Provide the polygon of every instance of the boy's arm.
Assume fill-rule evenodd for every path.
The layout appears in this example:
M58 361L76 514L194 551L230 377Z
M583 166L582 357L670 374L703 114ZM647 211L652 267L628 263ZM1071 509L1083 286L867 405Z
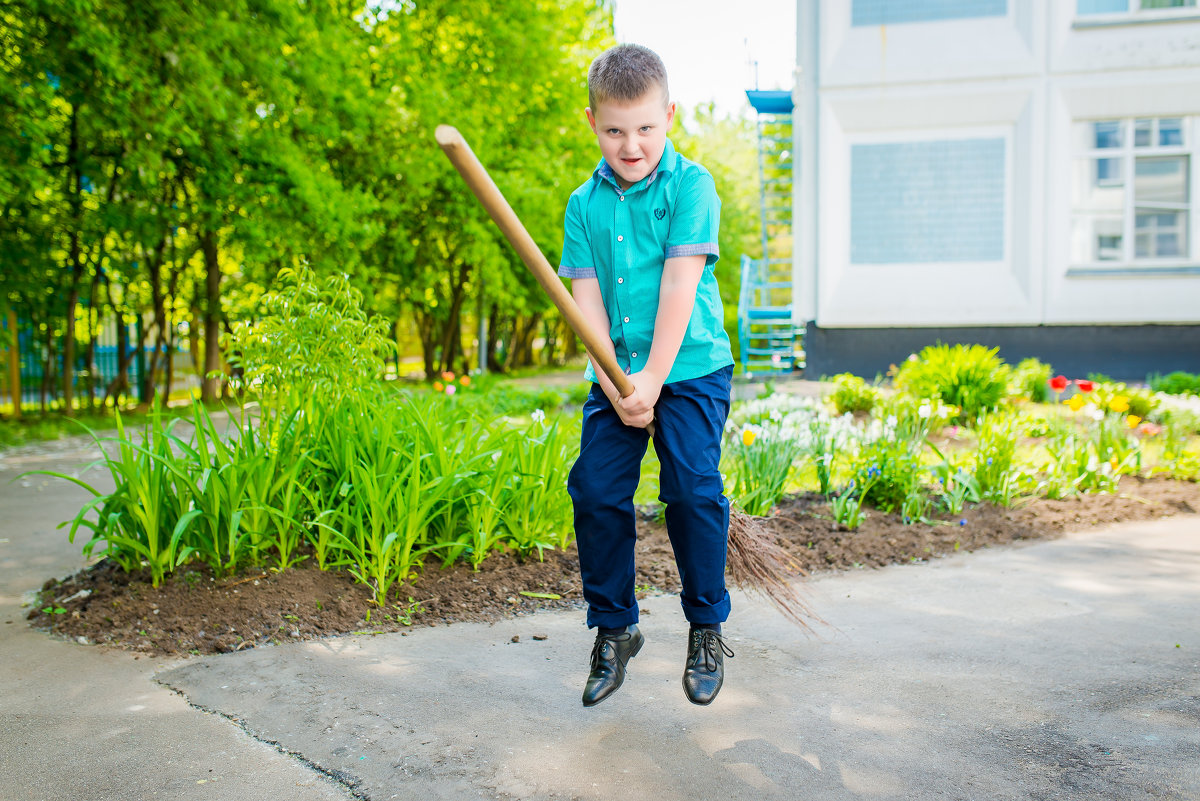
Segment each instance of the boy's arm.
M598 278L585 279L576 278L571 281L572 294L590 327L594 330L601 333L608 352L615 356L615 349L609 337L610 321L600 291ZM653 404L648 410L640 412L630 412L623 407L616 387L600 367L592 360L592 366L602 390L611 402L619 416L626 425L643 428L653 420Z
M630 376L636 392L620 401L620 408L633 415L651 414L680 349L694 307L697 289L706 265L706 254L691 256L680 256L666 259L661 281L659 302L650 354L644 369Z

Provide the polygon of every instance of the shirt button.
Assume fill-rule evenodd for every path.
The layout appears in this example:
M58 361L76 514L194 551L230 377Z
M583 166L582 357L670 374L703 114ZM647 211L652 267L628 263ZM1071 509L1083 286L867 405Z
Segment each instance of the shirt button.
M624 280L623 278L618 278L618 282L619 284L623 284Z
M631 320L630 319L629 317L624 317L624 322L627 323Z
M638 354L635 352L634 352L631 354L633 358L636 358Z
M617 238L618 242L623 241L623 236L619 235Z
M623 195L619 197L619 199L622 203L624 201L624 197Z

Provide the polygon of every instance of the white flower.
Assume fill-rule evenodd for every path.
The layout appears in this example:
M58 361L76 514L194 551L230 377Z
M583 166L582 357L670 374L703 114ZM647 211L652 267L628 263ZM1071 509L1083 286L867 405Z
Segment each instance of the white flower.
M1092 419L1096 421L1100 421L1103 420L1105 415L1103 410L1098 408L1092 408L1089 413Z
M534 423L544 423L546 417L545 412L541 409L537 409L532 413L531 418Z
M896 427L898 424L898 418L894 415L889 415L886 419L885 423L887 427L892 428Z
M779 423L783 418L783 416L778 409L773 409L769 414L769 419L773 422Z
M918 410L918 416L922 419L928 419L932 413L932 409L929 403L922 403Z

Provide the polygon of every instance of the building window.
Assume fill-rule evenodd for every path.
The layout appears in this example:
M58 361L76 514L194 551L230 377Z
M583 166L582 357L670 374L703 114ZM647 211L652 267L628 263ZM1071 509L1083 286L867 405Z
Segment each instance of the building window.
M1145 264L1189 259L1190 252L1190 220L1192 212L1191 177L1195 118L1160 117L1080 122L1075 125L1075 141L1072 258L1074 264Z
M1077 0L1077 15L1084 16L1108 14L1153 13L1157 11L1185 8L1197 8L1197 0Z
M851 262L857 264L942 263L996 262L1005 259L1006 179L1007 144L1004 138L969 139L858 144L851 147Z
M939 21L970 18L1003 16L1007 15L1007 0L853 0L852 26L867 26Z

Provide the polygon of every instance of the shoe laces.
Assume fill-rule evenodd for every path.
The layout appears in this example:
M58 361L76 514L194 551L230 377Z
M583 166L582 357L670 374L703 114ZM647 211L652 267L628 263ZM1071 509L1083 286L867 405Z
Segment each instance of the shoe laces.
M602 658L602 653L605 643L625 642L633 636L628 631L618 635L611 635L597 634L595 642L591 654L591 667L594 671L598 666ZM615 646L614 644L614 656L616 655Z
M725 642L722 636L712 629L694 629L692 633L693 641L693 653L702 653L704 658L704 667L707 672L712 672L716 670L718 665L718 648L726 657L734 657L735 653Z

